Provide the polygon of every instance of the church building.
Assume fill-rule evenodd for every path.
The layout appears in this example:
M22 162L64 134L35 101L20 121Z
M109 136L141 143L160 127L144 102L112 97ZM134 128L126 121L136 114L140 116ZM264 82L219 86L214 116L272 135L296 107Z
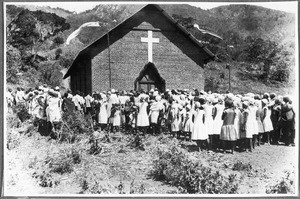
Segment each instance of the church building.
M65 75L64 78L70 77L70 88L74 91L78 90L86 94L95 91L106 91L112 88L119 90L143 90L148 91L153 88L157 88L161 91L168 89L189 89L196 88L200 90L204 89L204 65L215 58L214 54L204 46L163 10L160 6L152 4L148 4L88 46L80 51Z

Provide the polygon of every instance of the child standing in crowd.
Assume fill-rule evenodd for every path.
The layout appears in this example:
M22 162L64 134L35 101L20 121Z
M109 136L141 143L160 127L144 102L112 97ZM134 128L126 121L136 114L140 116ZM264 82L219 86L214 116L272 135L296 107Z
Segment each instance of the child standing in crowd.
M105 95L101 93L100 96L99 107L98 118L98 122L100 125L101 130L105 129L107 126L108 120L107 107L108 105L107 100Z
M254 150L257 145L258 128L258 125L256 119L257 105L256 107L254 98L250 98L249 101L249 114L248 119L250 124L252 136L252 146Z
M206 142L208 138L208 134L205 125L205 112L203 106L205 103L205 99L200 97L199 102L195 102L195 110L193 115L194 121L193 129L191 139L196 142L199 151L203 151L203 150L205 146L205 142Z
M240 98L236 98L234 101L234 108L236 115L234 122L234 127L235 125L236 132L238 136L237 139L237 143L239 146L239 148L242 148L243 146L243 141L241 137L242 135L241 129L242 117L242 103Z
M60 100L58 96L57 92L52 89L51 88L48 92L48 95L46 99L46 110L47 120L52 124L54 136L55 137L58 135L56 134L59 129L61 125L61 105Z
M261 100L257 99L255 101L256 108L257 106L256 116L256 120L258 129L257 132L258 130L257 141L257 146L260 146L261 142L261 139L263 135L264 131L264 127L261 119L262 113L262 104Z
M219 140L221 130L223 123L222 118L222 114L224 110L225 107L224 107L222 98L219 95L219 97L214 99L213 104L214 104L213 111L213 130L212 141L213 145L212 146L213 150L221 149L220 148L220 138Z
M250 116L249 103L248 101L244 101L242 104L243 111L242 114L241 132L241 138L245 140L244 146L246 150L247 148L251 153L252 151L252 141L253 133L252 135L253 129L253 123L251 120Z
M185 106L185 117L183 114L183 129L182 129L184 136L187 141L191 141L191 134L193 127L193 123L192 119L193 111L191 109L191 104L190 106L189 104Z
M137 123L137 128L138 128L143 132L141 133L146 134L147 130L149 126L149 120L147 110L148 104L143 95L141 98L140 96L140 102L136 105L138 106Z
M208 149L211 150L212 150L213 142L213 110L212 101L212 97L208 96L210 97L207 97L206 104L202 107L204 107L205 115L205 124L208 135L209 136L208 141Z
M113 117L113 132L118 132L120 131L121 121L121 108L120 104L115 104L113 108L114 109L113 114L114 112Z
M269 144L270 144L270 133L273 129L273 128L270 116L271 114L271 112L268 106L268 101L265 97L262 101L262 110L263 108L262 115L262 121L264 129L264 134L266 137L266 143Z
M177 135L180 129L179 130L180 126L180 122L179 109L179 105L176 100L174 100L171 106L171 116L172 120L171 127L171 132L174 138L175 136L176 135Z
M161 102L161 97L156 95L155 100L151 105L150 108L150 114L149 112L151 125L152 133L153 135L158 134L159 134L159 127L158 120L160 112L163 110L163 104Z
M230 143L231 151L232 155L234 153L235 145L238 138L238 134L237 133L234 125L234 121L236 116L236 114L234 110L233 103L232 99L227 98L226 100L225 98L225 107L224 111L222 115L223 124L221 130L220 136L220 140L222 140L223 149L223 153L225 153L226 149L226 143Z

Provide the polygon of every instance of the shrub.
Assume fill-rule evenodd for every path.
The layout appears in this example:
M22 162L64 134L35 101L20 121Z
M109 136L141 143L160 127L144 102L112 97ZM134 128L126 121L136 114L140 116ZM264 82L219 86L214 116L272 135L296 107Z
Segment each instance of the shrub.
M55 173L62 174L67 173L71 173L73 170L73 165L81 162L81 157L79 153L79 152L74 149L68 150L60 149L58 153L54 153L47 156L44 163L47 165L50 170L50 172Z
M54 179L52 175L49 172L43 171L41 173L37 172L34 172L31 176L37 179L38 179L38 184L43 187L53 187L59 184L61 182L59 181Z
M224 177L218 172L214 172L208 167L203 166L198 160L190 159L187 152L179 147L175 145L170 146L166 145L168 147L159 147L156 151L157 158L153 160L153 167L149 174L153 178L157 180L161 180L179 188L180 192L185 193L191 193L214 194L232 194L237 192L238 186L235 180L235 175L229 175L229 177Z
M21 124L20 121L20 120L17 116L16 114L7 114L6 120L7 128L19 128Z
M213 77L208 77L210 78L205 78L205 90L208 91L217 92L219 88L219 84L220 84L219 80L217 80L217 79Z
M295 187L294 178L296 176L292 175L293 177L291 177L291 173L289 171L285 171L285 176L279 181L274 185L269 186L266 190L266 193L269 194L294 194L295 192Z
M64 131L72 131L69 133L80 134L90 134L94 131L93 130L90 118L86 117L85 115L81 114L77 111L71 109L67 109L66 112L63 113L62 117L63 121L67 126L69 128L64 129Z
M137 186L135 184L134 180L133 180L130 185L130 194L144 194L146 189L145 190L145 185L143 183Z
M94 172L88 169L90 165L84 165L80 172L76 175L78 181L81 188L80 194L104 194L117 193L117 192L116 188L112 186L108 183L104 183L103 180L104 177L105 179L105 174L106 174L105 170L99 169L102 171L97 170L96 172Z
M26 104L21 104L23 103L19 104L14 108L14 112L18 114L17 115L21 122L23 122L29 119L30 119L31 115L29 114L27 109L25 105Z
M232 170L241 171L249 171L253 168L252 167L250 163L246 164L245 164L240 161L237 162L233 165Z

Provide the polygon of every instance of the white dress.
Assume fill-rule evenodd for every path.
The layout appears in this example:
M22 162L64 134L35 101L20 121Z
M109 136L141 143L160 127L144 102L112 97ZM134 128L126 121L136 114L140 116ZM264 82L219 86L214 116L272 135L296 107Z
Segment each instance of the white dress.
M47 99L48 107L46 108L47 120L51 122L57 122L61 120L60 102L60 99L57 97L55 97L49 96Z
M242 114L243 116L243 125L245 126L243 131L241 133L241 138L252 138L253 134L253 126L252 126L253 124L250 117L250 111L251 110L247 109L245 110L244 110ZM247 121L246 119L246 115L248 115L247 117Z
M113 125L114 126L120 126L121 124L121 113L120 109L117 109L114 114Z
M234 120L234 125L237 135L237 139L240 139L241 137L241 128L242 114L240 110L241 109L236 108L235 110L236 116Z
M161 102L155 102L151 104L150 111L151 111L150 115L150 119L151 123L157 124L159 115L159 113L163 108L163 106Z
M214 129L213 124L214 126L212 114L213 106L208 104L207 103L204 107L205 115L205 124L208 135L210 135L214 134L213 131L214 130L213 127Z
M185 121L183 121L183 129L181 129L185 132L192 132L193 130L193 124L194 124L192 120L193 112L194 111L190 111L186 113Z
M147 108L148 104L147 102L142 102L137 104L139 108L139 111L137 117L137 126L140 127L144 127L149 126L149 120L147 112Z
M271 114L270 108L269 110L267 107L264 107L263 109L263 113L266 109L267 110L266 112L266 116L263 121L263 125L264 129L265 132L269 132L273 130L273 127L270 116Z
M172 103L171 110L172 120L171 127L171 131L174 132L179 131L180 129L180 124L181 120L179 114L179 104L175 103L173 105Z
M215 107L216 111L216 115L213 121L213 134L216 135L220 135L221 129L223 124L222 115L223 112L225 107L223 106L225 105L220 104L216 104Z
M250 106L249 109L250 110L249 113L249 121L251 125L252 136L253 135L258 135L258 124L256 120L256 113L258 108L254 106Z
M205 130L205 125L203 121L204 114L205 114L204 110L198 110L194 112L194 118L195 116L193 128L191 136L192 141L193 140L204 140L208 139L208 134L206 128Z
M101 124L107 124L108 120L107 107L107 102L100 102L100 107L99 116L98 114L99 118L98 122Z

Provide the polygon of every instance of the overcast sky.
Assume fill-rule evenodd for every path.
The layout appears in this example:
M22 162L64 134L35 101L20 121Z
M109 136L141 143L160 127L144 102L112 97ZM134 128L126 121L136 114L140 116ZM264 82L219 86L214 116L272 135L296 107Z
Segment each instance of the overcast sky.
M248 4L261 6L272 9L284 11L292 13L297 13L298 6L297 1L274 2L251 2L241 1L241 3L231 2L189 2L155 2L151 2L152 3L162 4L161 3L167 4L165 3L172 4L189 4L204 9L208 9L213 8L219 6L233 4ZM135 4L139 3L142 4L146 4L150 2L97 2L81 1L80 3L79 1L76 1L72 2L32 2L28 3L28 2L24 3L18 2L14 4L21 4L34 5L55 7L59 7L70 11L80 12L94 8L96 5L103 4L108 4L113 3L122 4L120 3L127 4ZM13 4L11 3L6 3L9 4Z

